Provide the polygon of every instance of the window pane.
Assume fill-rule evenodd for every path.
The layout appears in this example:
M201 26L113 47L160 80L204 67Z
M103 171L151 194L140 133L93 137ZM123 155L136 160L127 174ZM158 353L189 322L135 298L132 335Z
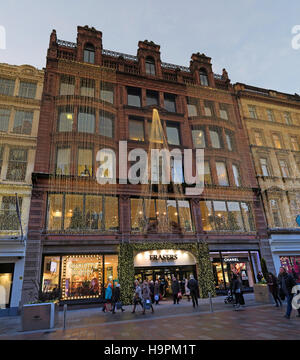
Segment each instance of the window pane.
M168 143L171 145L180 145L180 143L179 130L177 126L167 125L166 127Z
M247 231L255 231L255 227L253 217L252 215L250 206L246 203L241 203L241 208L243 217L246 230Z
M103 215L102 202L102 196L86 196L85 201L85 228L87 229L96 230L101 230L102 228Z
M18 230L20 229L19 220L16 209L16 197L14 196L3 196L2 199L0 211L0 230ZM18 197L19 207L21 213L22 205L22 198Z
M80 109L80 111L78 115L78 132L87 133L92 133L92 135L95 131L95 114L91 111L93 110L86 110Z
M81 96L92 97L96 96L95 95L95 84L94 80L88 79L81 79Z
M75 89L75 79L76 78L67 76L63 76L61 77L60 90L60 95L74 95Z
M145 224L143 208L143 200L141 199L131 199L131 230L134 231L142 231L144 228Z
M100 98L104 101L108 102L112 104L114 103L114 88L113 84L107 83L100 82Z
M257 119L256 109L255 106L248 105L249 114L251 118L253 118Z
M93 174L93 151L90 149L79 149L78 152L78 176L86 176L91 177Z
M241 183L239 171L238 167L235 165L233 165L232 168L233 168L233 172L235 183L235 185L239 187L240 185L241 187Z
M208 161L205 161L204 164L204 183L208 185L212 184L212 180L211 175L210 165Z
M71 149L69 148L65 148L67 149L58 149L57 154L56 174L59 175L70 175L70 159Z
M144 141L144 122L139 120L129 120L129 136L130 140L140 141Z
M223 201L213 201L213 204L215 213L215 217L216 225L218 230L228 230L228 213L226 207L226 203Z
M114 287L118 281L118 255L105 255L105 267L104 276L105 274L104 283L104 284L106 288L108 283L112 283Z
M260 159L260 160L262 175L265 176L269 176L269 172L267 160L263 158Z
M233 151L233 147L232 138L230 134L226 133L226 138L227 146L229 151Z
M188 201L178 201L179 214L181 229L185 232L189 232L193 231L191 216L190 210L190 206Z
M205 134L204 130L200 129L192 129L192 134L194 147L197 148L204 148L206 147Z
M228 209L228 228L233 231L243 231L244 229L244 227L241 212L240 207L238 202L229 202L227 203Z
M176 112L176 103L175 99L176 99L175 95L169 94L164 94L164 107L167 111L172 112Z
M188 116L190 117L197 116L198 114L198 100L194 98L189 98L188 96L187 100Z
M220 136L218 132L213 130L210 130L210 135L212 147L215 148L220 149L221 147Z
M147 106L154 105L158 105L159 103L159 99L158 101L159 97L158 92L154 91L151 91L147 90L146 95L146 102Z
M99 117L99 131L100 135L105 136L111 138L113 138L113 131L114 115L110 114L106 112L100 112Z
M228 120L229 116L228 118L228 110L226 105L220 104L220 117L225 120Z
M209 101L205 101L204 104L205 116L209 116L210 117L214 115L214 107L213 103Z
M72 111L66 111L62 110L59 114L59 120L58 131L61 132L70 132L72 131L73 123L73 119L74 115Z
M208 77L206 72L205 70L201 70L199 71L200 77L200 81L201 85L206 86L210 85L209 84L208 81Z
M268 120L272 122L276 121L275 120L274 116L273 111L268 109L267 112Z
M1 146L0 144L0 175L1 173L2 168L3 160L4 146Z
M84 229L85 227L84 217L83 210L83 196L81 195L66 195L65 200L65 204L64 225L64 229L67 230L77 230Z
M19 95L20 97L29 98L35 98L36 94L36 88L37 88L36 84L32 83L24 82L20 82Z
M13 133L31 135L33 116L33 112L21 111L16 111L15 116L13 129Z
M178 229L179 231L178 214L177 210L176 201L174 200L168 200L167 202L167 206L169 225L171 230L174 230Z
M49 293L53 294L53 298L57 298L59 291L59 284L60 262L60 257L45 257L44 260L43 278L42 285L42 289L43 293Z
M225 163L221 162L216 162L216 166L218 179L220 187L221 186L227 186L229 185L228 180L227 171Z
M62 229L62 225L63 205L63 195L61 194L52 194L54 195L49 195L49 201L48 222L48 229L51 230L60 230Z
M282 174L283 177L289 177L290 175L288 166L286 161L282 160L279 161Z
M127 89L128 99L128 105L137 107L141 107L141 90L136 88L129 88Z
M95 54L94 50L90 49L85 49L84 52L84 62L94 64L95 60Z
M21 181L25 180L27 165L27 150L23 149L10 149L9 158L8 168L7 173L7 180L17 181Z
M15 84L15 80L0 78L0 94L4 95L13 96Z
M7 132L8 130L9 121L10 115L10 110L6 109L0 109L0 132Z
M155 75L155 63L154 59L150 58L147 58L146 61L146 74L149 75Z
M170 231L169 230L167 213L167 209L166 206L167 204L165 200L156 200L157 213L158 225L158 232L162 232L161 233Z
M119 215L118 202L118 198L116 197L105 197L105 230L113 231L117 231L119 228Z
M200 204L201 213L202 217L202 222L203 230L206 231L210 231L215 230L215 225L213 213L212 205L211 201L201 201Z

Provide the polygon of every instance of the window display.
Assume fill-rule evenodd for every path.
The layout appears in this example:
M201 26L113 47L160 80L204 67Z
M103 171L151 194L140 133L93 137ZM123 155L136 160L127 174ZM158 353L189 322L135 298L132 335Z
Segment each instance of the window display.
M63 257L62 289L62 300L71 299L78 299L97 298L101 295L102 281L102 265L103 257L100 255L84 255L80 256L71 256Z
M59 287L59 281L60 261L60 257L45 257L44 262L44 269L43 276L42 289L43 293L54 293L58 291Z
M295 279L298 284L300 284L300 255L296 256L281 256L280 259L281 266L283 266Z

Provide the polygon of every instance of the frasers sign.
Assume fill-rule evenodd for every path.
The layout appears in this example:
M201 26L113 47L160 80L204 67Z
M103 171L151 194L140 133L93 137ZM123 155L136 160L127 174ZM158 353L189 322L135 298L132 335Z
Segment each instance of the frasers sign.
M193 255L189 252L181 250L155 250L149 251L139 253L135 255L134 262L134 267L148 267L169 266L176 266L195 265L196 261Z

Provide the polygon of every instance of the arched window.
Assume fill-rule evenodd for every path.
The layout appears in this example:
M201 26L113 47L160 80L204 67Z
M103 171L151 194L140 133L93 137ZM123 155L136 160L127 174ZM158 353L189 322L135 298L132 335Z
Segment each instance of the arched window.
M153 58L151 57L147 57L146 60L146 74L149 75L154 75L156 74L155 67L155 62Z
M199 72L200 76L200 81L201 85L206 86L208 86L209 85L207 72L203 67L202 70L201 68Z
M84 62L94 64L95 60L95 49L93 45L91 44L86 44L84 50Z

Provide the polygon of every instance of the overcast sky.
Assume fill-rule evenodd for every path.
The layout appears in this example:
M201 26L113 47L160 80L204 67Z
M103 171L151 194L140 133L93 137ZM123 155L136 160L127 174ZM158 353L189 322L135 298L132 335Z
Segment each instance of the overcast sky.
M0 18L0 25L6 28L6 50L0 50L0 62L15 64L30 64L39 68L44 68L51 30L56 28L58 39L76 42L77 25L90 25L103 32L103 48L136 56L138 41L147 39L161 45L161 55L162 61L189 67L190 56L196 52L204 53L212 58L214 72L221 73L224 66L227 70L232 82L240 82L290 93L300 93L299 85L300 73L300 50L293 50L291 43L293 37L292 28L300 23L300 0L209 0L130 0L54 0L48 1L26 0L9 0L1 3Z

